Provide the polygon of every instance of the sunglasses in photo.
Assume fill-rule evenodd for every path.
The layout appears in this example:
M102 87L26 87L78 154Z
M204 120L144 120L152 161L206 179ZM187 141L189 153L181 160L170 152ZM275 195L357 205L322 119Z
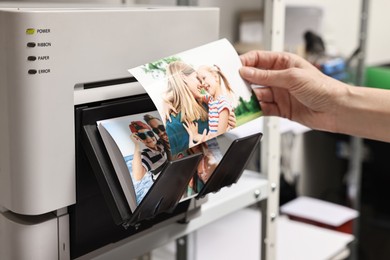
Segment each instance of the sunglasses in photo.
M165 128L164 125L158 125L157 127L153 128L152 129L154 133L159 134L159 132L165 132Z
M148 136L149 137L151 138L155 137L152 131L146 131L148 132L143 132L137 133L137 136L143 140L146 140Z

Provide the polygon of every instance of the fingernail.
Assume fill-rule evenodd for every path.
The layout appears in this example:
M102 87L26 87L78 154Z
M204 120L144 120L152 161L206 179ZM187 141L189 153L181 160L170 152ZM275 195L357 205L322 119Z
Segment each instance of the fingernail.
M249 67L243 67L241 68L240 69L240 73L242 77L249 78L253 77L255 72L253 68Z

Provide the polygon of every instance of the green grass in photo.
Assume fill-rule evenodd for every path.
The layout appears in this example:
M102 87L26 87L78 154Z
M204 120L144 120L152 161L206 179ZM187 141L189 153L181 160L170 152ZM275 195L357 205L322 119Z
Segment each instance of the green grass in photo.
M263 115L262 111L259 111L255 113L240 114L242 115L238 116L237 115L236 121L236 125L239 126L245 123L255 119Z

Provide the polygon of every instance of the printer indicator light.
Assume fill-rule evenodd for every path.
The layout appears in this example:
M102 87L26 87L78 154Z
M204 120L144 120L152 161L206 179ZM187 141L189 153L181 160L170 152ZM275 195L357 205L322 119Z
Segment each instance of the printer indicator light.
M29 61L35 61L37 59L36 56L28 56L27 59Z
M32 75L37 73L37 70L33 69L29 69L31 70L28 70L28 74L32 74Z
M33 28L28 28L27 30L26 28L26 33L27 35L31 35L35 34L36 30Z

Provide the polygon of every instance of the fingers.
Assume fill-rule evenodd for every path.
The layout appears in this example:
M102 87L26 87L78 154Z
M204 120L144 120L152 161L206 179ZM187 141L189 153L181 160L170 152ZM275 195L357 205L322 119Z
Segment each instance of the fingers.
M251 51L240 56L240 57L243 66L260 68L263 69L267 69L278 70L290 68L294 67L301 68L309 66L308 62L302 58L294 54L286 52L261 51Z
M274 98L272 89L268 87L264 87L260 88L253 88L254 92L255 93L258 100L262 102L274 102Z
M286 88L291 85L293 79L290 70L264 70L251 67L242 67L239 71L241 76L246 80L254 84L265 86L277 87Z
M260 102L260 104L262 111L265 116L276 116L281 117L281 114L278 105L276 103Z
M276 89L263 87L261 88L253 88L254 92L260 103L261 108L264 114L268 116L277 116L291 119L291 103L290 96L287 92L280 89L274 88Z
M178 114L177 110L175 108L171 103L169 106L169 107L171 110L172 111L176 114Z
M172 120L169 112L165 111L167 112L164 112L164 114L162 118L162 120L164 124L165 126L167 121L172 122Z
M190 136L192 133L189 128L186 124L187 123L184 123L182 124L185 129Z
M131 140L135 143L138 144L136 143L141 142L141 140L135 133L132 133L130 136Z
M207 140L207 131L208 130L204 129L199 141L197 142L199 143L203 142Z
M242 63L243 66L254 67L263 68L267 68L267 69L271 68L273 64L271 61L272 61L269 56L270 56L270 53L265 51L251 51L244 54L240 55L240 59Z
M262 111L265 116L280 116L280 111L278 106L275 101L272 89L270 88L255 88L254 91L258 100L259 100L260 106Z
M266 51L251 51L249 52L244 54L240 56L240 59L243 65L244 66L260 68L265 69L277 69L275 66L279 64L282 56L284 55L288 57L288 54L283 54L282 53ZM287 65L286 63L284 68L287 68L288 63ZM287 58L283 58L286 60ZM283 67L278 68L279 69Z

